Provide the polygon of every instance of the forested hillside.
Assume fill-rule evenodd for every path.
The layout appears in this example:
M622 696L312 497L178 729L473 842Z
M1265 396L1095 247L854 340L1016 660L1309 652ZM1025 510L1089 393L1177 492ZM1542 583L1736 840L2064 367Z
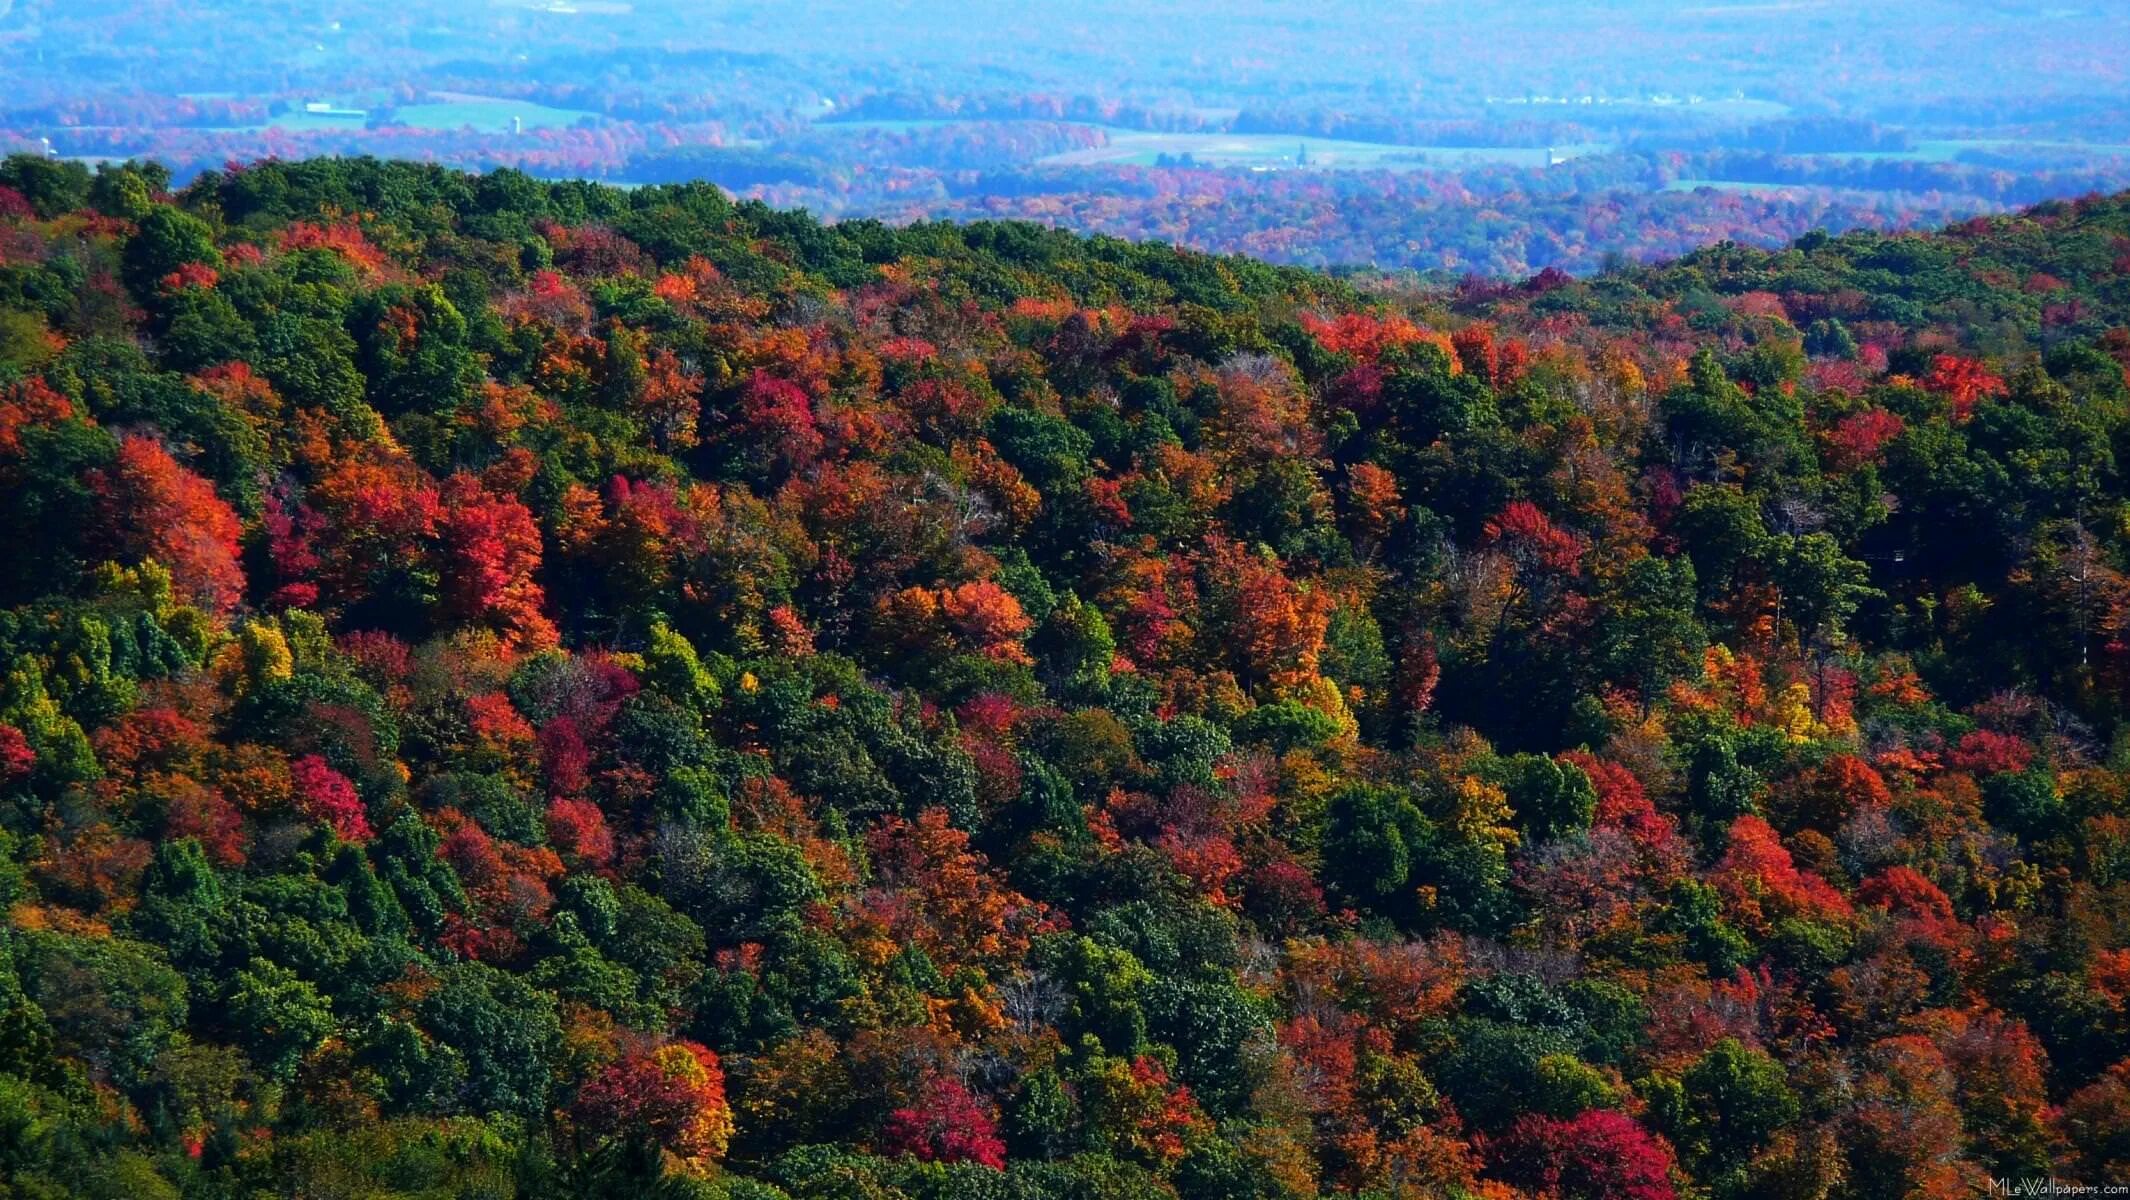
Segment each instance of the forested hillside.
M1718 246L1663 267L1423 292L1012 224L822 225L693 185L625 190L349 159L208 173L173 197L157 167L78 168L21 156L0 168L0 1197L651 1197L741 1200L1268 1200L1326 1195L1566 1200L1975 1196L1991 1177L2130 1182L2130 206L2130 198L2055 204L1930 235L1811 237L1779 253Z

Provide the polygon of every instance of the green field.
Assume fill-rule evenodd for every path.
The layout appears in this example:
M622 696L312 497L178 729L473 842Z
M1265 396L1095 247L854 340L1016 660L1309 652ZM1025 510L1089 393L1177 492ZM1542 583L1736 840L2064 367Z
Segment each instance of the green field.
M598 120L595 114L550 107L529 102L474 96L437 93L438 102L403 106L397 110L397 118L406 125L436 129L456 129L468 126L482 130L508 130L514 118L521 119L526 129L568 127L588 118Z
M1127 165L1154 166L1164 154L1173 159L1189 154L1199 166L1292 169L1305 164L1310 169L1413 169L1485 164L1540 166L1549 163L1548 147L1436 147L1393 144L1273 133L1161 132L1092 124L1109 136L1106 145L1061 153L1038 160L1040 166ZM879 130L902 132L978 123L954 118L876 119L817 122L816 130ZM1600 144L1550 147L1550 155L1568 158L1603 152L1610 147Z
M2022 141L2003 139L1933 139L1917 141L1912 149L1903 151L1857 152L1835 152L1811 155L1805 157L1942 163L1955 161L1966 151L2040 152L2108 157L2130 157L2130 145L2068 141Z
M1045 165L1154 165L1164 153L1174 159L1189 154L1200 166L1290 169L1305 165L1313 169L1414 169L1486 164L1544 166L1551 156L1570 158L1603 151L1606 147L1594 144L1545 148L1511 147L1425 147L1278 134L1164 133L1109 129L1110 141L1106 146L1068 152L1039 160Z
M2099 158L2130 159L2130 145L2075 142L2022 142L2000 139L1930 139L1917 141L1911 149L1898 151L1856 152L1826 152L1791 156L1800 159L1835 161L1911 162L1939 164L1956 162L1968 151L2045 152ZM1664 190L1687 193L1705 187L1721 191L1766 192L1836 186L1834 182L1752 182L1699 178L1674 180ZM1876 189L1860 189L1878 195Z
M482 132L508 132L514 118L521 120L525 129L569 127L587 118L598 120L597 115L550 107L529 102L454 93L433 93L432 101L398 106L392 115L396 123L422 129L455 130L469 127ZM315 115L298 110L282 114L251 128L309 131L363 128L364 122L348 118ZM348 107L377 109L374 103L358 97L346 102Z

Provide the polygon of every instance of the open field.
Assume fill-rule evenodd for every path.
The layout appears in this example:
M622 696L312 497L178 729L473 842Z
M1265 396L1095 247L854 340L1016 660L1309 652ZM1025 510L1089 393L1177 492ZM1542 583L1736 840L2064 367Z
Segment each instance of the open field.
M1553 147L1432 147L1343 140L1282 134L1160 133L1111 129L1109 145L1050 156L1042 164L1080 166L1103 164L1153 166L1166 154L1172 161L1187 155L1200 165L1265 169L1317 168L1324 169L1406 169L1451 167L1461 164L1498 164L1540 167L1555 159L1600 152L1608 148L1600 144Z
M599 120L595 114L556 108L529 102L459 93L438 92L428 102L400 105L391 111L394 124L433 130L473 129L484 132L510 132L514 118L521 120L525 129L566 128L586 119ZM358 128L366 123L352 118L311 114L298 109L246 128L254 130L277 129L296 132ZM368 109L374 116L379 108L358 98L347 102L346 107Z
M1934 162L1954 162L1970 151L2078 156L2130 157L2130 145L2115 143L2092 143L2072 141L2022 141L1998 138L1994 139L1930 139L1917 141L1912 149L1903 151L1851 152L1829 153L1810 157L1895 161Z
M399 107L395 115L401 123L422 128L445 129L473 128L483 130L508 130L514 117L521 120L526 129L568 127L587 119L598 121L597 115L527 102L455 93L436 93L434 102Z
M1437 169L1468 165L1546 166L1550 161L1604 152L1609 145L1593 143L1547 147L1485 147L1425 146L1329 138L1279 133L1163 132L1067 121L1103 131L1107 144L1048 156L1037 161L1042 166L1152 166L1189 156L1198 166L1264 169ZM878 130L897 133L995 122L943 118L824 121L814 127L822 132Z

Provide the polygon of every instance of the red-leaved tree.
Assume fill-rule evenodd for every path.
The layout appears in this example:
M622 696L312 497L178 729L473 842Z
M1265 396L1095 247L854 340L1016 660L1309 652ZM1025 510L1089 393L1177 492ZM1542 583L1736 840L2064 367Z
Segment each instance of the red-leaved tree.
M229 613L242 598L245 580L239 562L242 525L232 508L215 493L213 486L178 463L157 440L129 434L121 440L113 465L92 473L91 485L99 497L104 537L112 554L127 560L153 559L170 571L174 588L183 599L217 613Z
M959 1080L941 1074L928 1082L916 1104L893 1110L886 1119L881 1134L882 1147L887 1153L910 1155L924 1161L973 1162L1000 1170L1005 1166L1006 1147L998 1135L992 1107L969 1091Z

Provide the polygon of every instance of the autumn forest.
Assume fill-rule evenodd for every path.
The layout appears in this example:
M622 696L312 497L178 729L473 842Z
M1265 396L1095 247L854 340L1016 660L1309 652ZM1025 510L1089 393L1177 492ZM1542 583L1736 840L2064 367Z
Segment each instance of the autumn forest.
M1994 1178L2130 1183L2130 199L2063 200L1924 233L1814 233L1774 251L1721 243L1663 264L1438 286L1322 273L1011 223L824 223L695 183L619 188L361 159L253 162L176 183L163 167L15 156L0 172L0 1198L614 1198L670 1200L1781 1200L1979 1196Z

